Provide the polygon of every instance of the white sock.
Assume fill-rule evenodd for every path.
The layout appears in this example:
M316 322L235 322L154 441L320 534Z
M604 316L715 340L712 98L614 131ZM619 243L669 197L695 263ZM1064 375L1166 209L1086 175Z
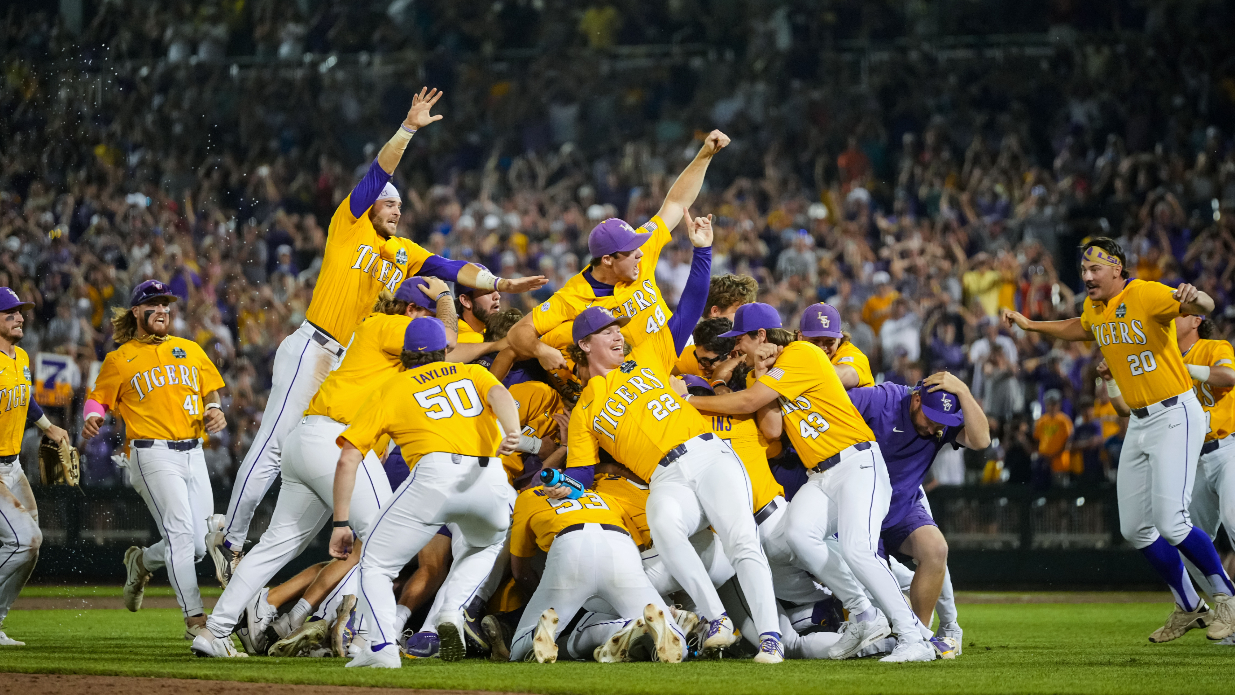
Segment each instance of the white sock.
M292 608L289 615L291 626L293 630L300 628L311 614L313 609L312 605L303 598L300 598Z
M401 633L409 620L412 612L410 608L402 605L397 605L396 610L396 614L395 629Z

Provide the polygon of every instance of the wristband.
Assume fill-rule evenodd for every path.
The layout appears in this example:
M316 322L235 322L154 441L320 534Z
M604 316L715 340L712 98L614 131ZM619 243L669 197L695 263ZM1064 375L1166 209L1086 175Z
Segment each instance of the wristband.
M205 409L207 410L216 409L221 411L222 407L220 403L214 402L205 404Z
M689 401L692 397L695 394L688 393L683 396L682 397L684 401Z
M499 279L492 273L486 269L478 269L475 287L475 289L494 291L497 289L497 283Z
M723 385L727 385L727 381L724 379L715 379L709 383L714 388Z
M1113 379L1109 380L1104 380L1108 395L1112 399L1117 398L1121 396L1121 392L1116 381Z
M395 133L391 140L396 146L402 152L410 141L416 129L409 129L406 125L401 125L400 129Z
M542 446L542 440L538 437L520 434L520 443L515 450L525 453L534 454L538 454Z
M440 301L444 295L445 296L450 297L451 295L449 290L444 290L443 292L439 293L435 299L435 301Z
M1192 377L1194 379L1201 382L1207 382L1211 373L1211 367L1207 366L1187 364L1186 366L1189 373Z
M48 417L44 414L35 424L40 430L44 432L52 426L52 424Z
M342 521L333 521L333 528L350 528L350 520L346 520Z
M418 130L418 128L410 127L405 124L401 124L400 129L410 134L415 134Z

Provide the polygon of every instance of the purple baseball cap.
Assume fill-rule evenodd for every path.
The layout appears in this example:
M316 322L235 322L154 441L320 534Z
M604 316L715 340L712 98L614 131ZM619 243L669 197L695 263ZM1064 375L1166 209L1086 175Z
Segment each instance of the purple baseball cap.
M941 389L930 393L922 380L914 387L921 398L921 409L931 421L947 426L957 427L964 424L963 414L957 396Z
M644 244L651 236L651 232L641 233L636 233L633 227L625 221L615 218L609 218L594 227L590 233L588 241L590 254L594 259L598 259L605 255L609 255L634 251Z
M841 320L838 310L834 307L825 303L818 303L809 306L805 309L800 322L800 332L805 337L819 337L842 338L841 325Z
M628 317L614 316L609 310L599 306L590 306L574 318L572 329L572 341L576 343L601 330L611 325L625 326L629 321Z
M762 303L752 303L740 306L735 313L733 330L723 333L718 337L738 337L746 333L760 329L782 328L782 322L778 311L772 306Z
M130 306L138 306L159 298L166 298L173 303L178 300L177 296L173 294L167 284L157 280L151 279L143 282L136 286L132 292Z
M444 327L441 321L433 317L420 317L410 322L405 332L403 349L410 352L421 353L433 352L446 349L448 342Z
M429 298L427 294L428 286L427 279L421 276L413 276L403 281L395 292L395 299L417 305L432 312L436 312L436 303L435 298Z
M704 389L710 392L714 393L714 389L706 380L699 376L691 374L689 374L682 377L685 383L689 387L696 387Z
M23 302L13 290L7 287L0 287L0 312L6 313L15 309L25 310L35 306L30 302Z

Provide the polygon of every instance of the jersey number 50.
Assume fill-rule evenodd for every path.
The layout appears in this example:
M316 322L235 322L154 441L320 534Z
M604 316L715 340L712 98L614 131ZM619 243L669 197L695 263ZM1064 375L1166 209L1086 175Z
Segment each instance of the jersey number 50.
M413 394L419 405L426 409L426 414L430 419L437 420L448 418L457 413L464 417L474 417L483 412L484 407L472 381L468 379L461 379L442 386L437 386Z

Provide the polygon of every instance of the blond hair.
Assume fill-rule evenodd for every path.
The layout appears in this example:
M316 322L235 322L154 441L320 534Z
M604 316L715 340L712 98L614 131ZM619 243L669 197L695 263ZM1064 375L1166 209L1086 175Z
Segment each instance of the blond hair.
M112 310L111 323L113 327L113 340L118 345L122 345L133 339L136 335L137 327L137 321L136 317L132 312L131 308L115 307Z

